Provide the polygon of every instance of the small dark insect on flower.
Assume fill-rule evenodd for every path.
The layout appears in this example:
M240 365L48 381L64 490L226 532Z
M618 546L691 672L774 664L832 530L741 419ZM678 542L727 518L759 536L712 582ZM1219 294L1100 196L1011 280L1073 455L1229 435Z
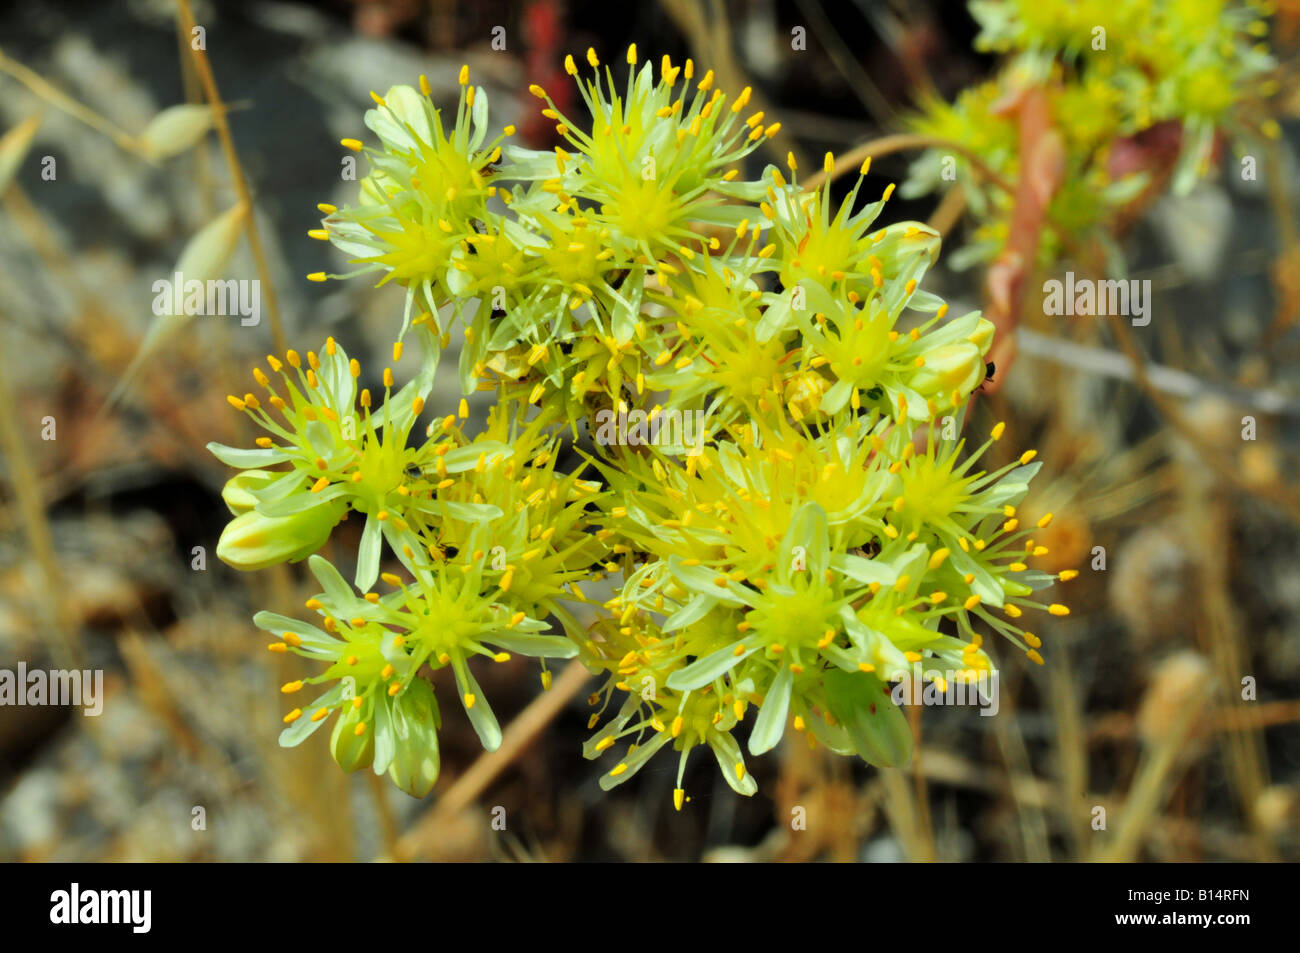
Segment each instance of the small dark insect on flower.
M986 375L984 379L976 389L982 392L984 384L989 383L994 381L995 366L994 362L988 361L990 362L986 362Z

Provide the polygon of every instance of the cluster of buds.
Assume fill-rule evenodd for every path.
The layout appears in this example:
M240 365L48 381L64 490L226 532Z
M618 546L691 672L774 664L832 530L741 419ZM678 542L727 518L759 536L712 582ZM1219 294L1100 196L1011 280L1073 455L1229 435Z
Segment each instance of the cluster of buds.
M1185 193L1209 172L1225 136L1240 143L1278 138L1281 129L1264 104L1279 88L1272 72L1277 65L1265 41L1272 4L1265 0L1197 2L1178 0L972 0L969 9L981 28L975 47L1005 57L994 78L963 91L952 104L931 96L910 123L914 131L951 142L964 149L930 148L914 162L902 193L910 198L960 182L977 224L972 241L953 255L954 266L993 261L1004 248L1010 234L1015 195L991 179L990 172L1004 183L1037 172L1025 164L1033 146L1023 140L1035 132L1020 120L1017 104L1026 89L1040 90L1046 98L1045 120L1060 138L1062 166L1046 217L1056 228L1044 231L1038 248L1044 266L1064 252L1058 232L1087 237L1113 225L1169 185L1175 194Z
M755 792L736 733L743 725L751 755L769 751L792 725L813 743L884 766L907 761L912 737L889 686L923 663L930 679L975 678L994 669L983 638L996 633L1041 665L1040 639L1024 627L1028 612L1067 613L1035 595L1064 579L1029 567L1046 550L1032 538L1052 517L1016 513L1038 466L1030 450L987 472L977 464L1003 434L1002 424L972 453L960 436L971 394L983 380L994 329L977 312L952 318L944 301L918 287L938 255L939 235L921 223L874 226L893 190L863 201L866 167L845 199L800 187L795 157L744 180L744 160L779 128L748 108L748 88L732 100L690 61L639 64L633 46L623 86L587 51L590 76L567 58L589 116L570 119L540 87L531 88L567 146L539 152L487 140L487 95L463 71L454 125L432 103L428 82L388 90L365 116L380 145L344 140L372 163L355 208L325 207L320 236L408 295L394 362L408 336L418 337L424 359L413 381L394 393L390 367L381 407L356 386L360 369L331 338L318 355L273 357L253 374L267 395L230 398L266 432L255 449L211 448L240 473L225 494L234 513L218 554L241 569L306 558L323 591L307 602L318 623L265 612L254 621L278 638L270 647L323 663L321 696L287 713L282 744L297 744L337 712L331 751L346 770L369 766L419 796L437 779L439 709L424 670L451 666L465 711L489 751L501 733L472 673L475 657L577 658L605 677L585 754L612 759L601 785L618 785L665 746L679 753L678 810L687 755L705 744L737 792ZM441 351L458 325L464 340L458 371L461 392L492 391L497 401L482 426L470 427L467 403L417 430ZM351 584L318 551L351 511L366 519ZM556 468L573 451L586 462L568 473Z

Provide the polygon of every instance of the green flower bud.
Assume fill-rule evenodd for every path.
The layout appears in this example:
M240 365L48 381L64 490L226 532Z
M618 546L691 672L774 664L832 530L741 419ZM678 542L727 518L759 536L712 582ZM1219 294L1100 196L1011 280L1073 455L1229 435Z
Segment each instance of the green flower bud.
M825 676L827 706L846 733L853 748L863 759L876 766L895 767L904 765L911 759L913 736L906 717L881 690L885 684L873 675L847 672L832 668Z
M927 398L943 404L955 390L962 395L970 393L985 376L986 370L981 351L977 345L968 341L941 346L926 354L924 366L916 370L908 381L910 387Z
M227 482L222 491L222 497L232 515L238 516L253 509L257 503L257 499L252 495L252 491L264 489L270 482L284 475L262 470L247 470L236 475Z
M245 571L264 568L287 561L298 561L316 551L328 538L333 528L343 517L348 505L342 500L332 500L285 517L267 517L253 510L240 514L227 525L218 543L217 554L222 561L235 568Z
M364 705L360 708L354 707L350 702L343 707L343 715L336 721L331 735L330 746L331 755L339 766L345 771L352 772L368 767L373 763L375 753L374 749L375 731L367 729L365 712L370 706Z
M433 688L423 678L415 677L399 696L390 702L382 695L377 704L390 704L390 717L396 748L387 773L396 786L414 797L422 797L430 791L436 781L440 770L440 756L437 737L437 729L440 719Z
M974 344L979 348L981 355L987 354L992 344L995 332L995 326L987 319L979 317L976 330L965 339Z

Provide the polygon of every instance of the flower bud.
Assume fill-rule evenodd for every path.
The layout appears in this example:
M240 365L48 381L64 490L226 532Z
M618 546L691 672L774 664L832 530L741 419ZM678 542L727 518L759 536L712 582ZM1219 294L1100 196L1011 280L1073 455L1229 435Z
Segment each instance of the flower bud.
M395 736L395 751L387 772L391 780L402 790L415 797L424 797L436 782L440 769L440 756L436 730L440 719L433 690L430 683L416 676L394 701L391 710L392 730Z
M913 736L907 719L890 698L880 696L880 689L884 684L876 676L833 669L826 674L826 699L828 708L843 727L850 743L859 756L874 766L896 767L904 765L910 760L913 746Z
M222 491L222 498L233 515L238 516L253 509L257 503L257 499L252 495L252 491L263 489L275 479L284 476L280 473L273 473L263 470L247 470L239 473L228 481Z
M299 561L319 549L346 511L347 505L344 501L334 500L305 509L298 513L283 517L269 517L252 510L240 514L227 525L218 543L217 554L222 561L235 568L246 571L263 568L287 561Z
M375 727L364 723L363 712L366 708L356 709L349 703L344 706L343 714L336 720L330 742L330 751L337 764L344 770L350 772L369 767L374 761L374 751ZM359 725L361 729L361 734L356 733Z
M986 370L981 351L977 345L968 341L941 346L925 354L925 365L917 370L907 382L910 387L928 399L933 399L942 405L955 390L964 395L972 391L985 376Z
M995 328L991 322L981 316L978 320L976 330L965 339L974 344L979 348L981 355L987 354L994 338Z

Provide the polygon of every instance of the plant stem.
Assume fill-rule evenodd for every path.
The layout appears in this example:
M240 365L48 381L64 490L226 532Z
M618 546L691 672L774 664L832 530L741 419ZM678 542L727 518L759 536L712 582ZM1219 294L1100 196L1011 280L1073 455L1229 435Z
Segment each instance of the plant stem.
M245 223L245 231L257 268L266 306L274 347L280 353L287 347L281 324L276 295L256 222L255 207L232 137L227 118L225 105L221 98L205 49L196 49L191 42L193 61L206 97L213 111L213 120L237 197L249 210ZM192 36L196 25L189 0L176 0L178 11L184 34Z

